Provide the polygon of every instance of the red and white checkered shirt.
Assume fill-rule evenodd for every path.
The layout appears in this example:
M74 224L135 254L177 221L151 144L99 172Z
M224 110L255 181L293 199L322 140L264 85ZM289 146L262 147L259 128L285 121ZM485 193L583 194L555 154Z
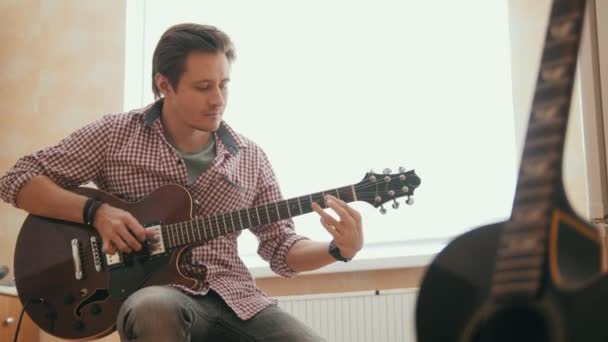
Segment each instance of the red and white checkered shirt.
M282 196L269 161L261 148L251 141L235 132L223 121L220 133L216 132L216 157L209 168L192 184L188 186L186 166L177 152L165 138L160 118L162 100L146 107L126 113L106 115L99 120L76 131L54 146L43 149L22 158L0 180L0 198L16 206L16 196L23 185L35 175L46 175L65 188L73 188L91 181L100 189L128 201L137 201L163 185L173 183L187 188L192 196L195 215L205 216L282 200ZM248 319L275 301L258 289L253 278L238 255L237 238L240 233L232 233L211 240L204 244L193 248L182 259L182 269L187 275L201 279L201 287L193 290L183 290L196 294L205 294L210 289L216 291L242 320ZM290 277L296 274L286 263L287 252L295 242L306 238L295 233L292 220L287 219L250 229L259 239L258 254L269 263L272 270L281 276Z

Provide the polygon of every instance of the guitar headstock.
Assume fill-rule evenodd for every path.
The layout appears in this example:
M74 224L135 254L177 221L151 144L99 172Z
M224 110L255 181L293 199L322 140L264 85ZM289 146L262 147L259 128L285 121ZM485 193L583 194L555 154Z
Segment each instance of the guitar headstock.
M358 200L364 201L376 207L380 207L380 211L383 215L387 210L382 205L392 200L392 207L396 209L399 207L399 202L396 200L401 197L407 197L406 203L409 205L414 204L413 197L414 190L421 184L421 180L414 170L407 171L401 166L398 173L391 174L391 170L386 168L382 174L371 172L366 174L363 180L355 185L355 190Z

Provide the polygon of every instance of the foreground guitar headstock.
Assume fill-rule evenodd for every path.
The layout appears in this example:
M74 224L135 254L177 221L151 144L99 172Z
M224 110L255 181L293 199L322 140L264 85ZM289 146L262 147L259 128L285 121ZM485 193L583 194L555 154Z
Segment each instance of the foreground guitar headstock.
M406 204L410 205L414 203L413 196L414 191L421 183L420 177L416 174L414 170L407 171L401 166L398 173L391 174L391 170L387 168L380 174L371 171L366 174L363 180L354 186L357 199L369 203L375 207L380 207L380 213L385 214L386 210L382 205L392 200L392 207L396 209L400 206L396 198L407 196Z

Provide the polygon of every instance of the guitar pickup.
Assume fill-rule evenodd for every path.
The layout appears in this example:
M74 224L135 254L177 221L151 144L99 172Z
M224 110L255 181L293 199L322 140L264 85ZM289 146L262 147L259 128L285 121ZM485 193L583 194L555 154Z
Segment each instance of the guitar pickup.
M71 242L72 259L74 268L74 273L75 279L79 280L83 279L84 275L82 268L82 264L80 254L80 242L76 239L72 239Z

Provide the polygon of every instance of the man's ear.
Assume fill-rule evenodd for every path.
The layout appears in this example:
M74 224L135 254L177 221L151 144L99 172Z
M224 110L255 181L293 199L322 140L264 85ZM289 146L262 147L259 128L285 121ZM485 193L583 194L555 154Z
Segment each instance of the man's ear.
M173 90L169 81L167 77L162 74L157 72L154 77L156 85L162 95L165 96Z

